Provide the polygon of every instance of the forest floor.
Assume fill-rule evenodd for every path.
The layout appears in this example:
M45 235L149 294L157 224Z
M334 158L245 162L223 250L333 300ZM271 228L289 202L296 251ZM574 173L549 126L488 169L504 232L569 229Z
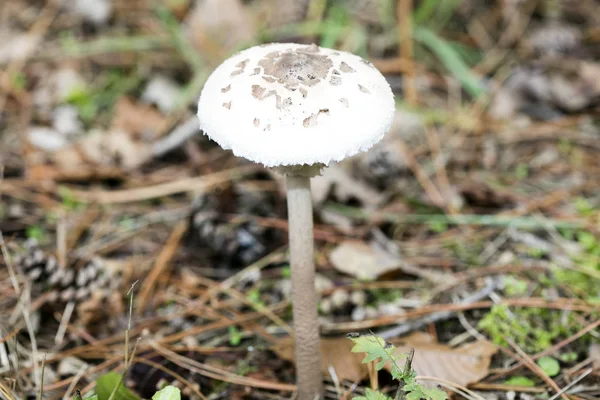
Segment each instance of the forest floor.
M126 376L116 399L150 398L164 384L176 384L188 399L287 399L294 393L294 379L285 191L281 176L220 149L198 131L196 105L202 85L212 70L229 55L253 44L286 40L347 50L367 58L386 75L397 97L397 114L392 130L373 150L330 167L313 180L319 303L327 399L349 399L371 386L392 394L397 386L386 371L375 372L352 352L348 332L375 333L406 351L415 348L414 366L422 381L443 387L453 399L600 399L600 13L594 0L452 1L297 1L185 0L75 0L71 1L9 0L0 4L0 294L0 399L69 398L77 391L107 400L115 377Z

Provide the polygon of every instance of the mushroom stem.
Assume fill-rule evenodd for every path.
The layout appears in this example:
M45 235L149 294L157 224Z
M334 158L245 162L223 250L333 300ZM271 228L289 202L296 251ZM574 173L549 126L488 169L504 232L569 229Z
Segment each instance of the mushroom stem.
M315 270L313 250L313 224L312 203L309 176L287 175L287 193L289 228L289 239L291 266L293 318L295 337L295 354L298 400L311 400L323 398L323 386L321 370L320 340L317 307L317 296L315 286Z

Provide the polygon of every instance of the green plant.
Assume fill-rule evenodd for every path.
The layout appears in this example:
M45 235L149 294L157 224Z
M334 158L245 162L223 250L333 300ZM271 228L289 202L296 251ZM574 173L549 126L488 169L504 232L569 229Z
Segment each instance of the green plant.
M101 112L110 112L119 97L137 88L141 81L141 75L134 71L126 76L123 70L113 69L107 72L100 74L93 85L79 85L74 87L67 95L64 102L77 108L80 117L83 122L88 125L95 121L95 120Z
M34 239L38 241L39 242L44 242L47 236L47 232L45 228L43 226L37 225L33 225L26 228L26 235L28 239Z
M563 315L560 311L543 308L509 307L505 305L494 305L486 315L480 320L478 327L487 333L492 341L497 345L508 346L506 338L510 338L520 347L528 353L536 353L548 348L558 339L568 337L583 328L574 315ZM556 323L564 319L565 323Z
M242 334L238 328L234 325L228 327L228 329L229 341L232 346L238 346L241 342L242 338Z
M516 386L530 387L534 387L535 386L535 382L531 379L527 377L523 376L515 376L510 378L504 382L505 385Z
M555 358L548 356L544 356L537 360L537 363L548 376L553 377L559 374L561 369L559 362Z
M89 396L83 399L79 390L77 389L73 398L75 400L141 400L138 396L134 394L122 385L121 379L121 375L114 372L110 372L97 379L96 384L95 394ZM176 387L171 385L168 385L159 390L152 396L152 400L181 400L181 395L180 390Z
M362 363L375 362L375 369L379 371L389 364L391 368L391 376L400 383L395 396L395 400L401 399L412 400L447 400L447 394L443 391L439 389L425 387L416 381L416 373L411 366L413 353L407 354L398 352L395 346L381 338L371 334L367 335L361 335L351 334L347 337L354 342L354 346L351 351L366 353ZM371 390L367 390L365 396L355 397L354 400L385 400L392 398L380 392ZM398 361L406 358L403 369L398 365Z

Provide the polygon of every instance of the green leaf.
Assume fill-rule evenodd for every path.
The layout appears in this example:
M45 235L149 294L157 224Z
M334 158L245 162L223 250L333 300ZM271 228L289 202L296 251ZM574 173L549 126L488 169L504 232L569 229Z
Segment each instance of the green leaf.
M366 396L354 397L353 400L392 400L390 397L378 391L366 388Z
M406 399L409 400L419 400L423 399L430 400L447 400L447 395L444 391L434 387L429 388L422 385L415 381L411 383L406 385L405 385L403 389L407 394Z
M432 51L441 61L444 65L461 84L470 95L476 98L482 95L484 91L478 79L461 57L448 42L429 29L422 27L416 27L414 33L414 38Z
M169 385L157 392L155 394L152 398L154 400L180 400L181 398L181 394L179 389L173 386Z
M546 356L538 359L537 363L548 376L553 377L560 373L560 365L558 361L552 357Z
M242 335L238 328L236 328L238 327L233 325L228 328L229 337L229 341L232 346L237 346L241 343Z
M99 400L108 400L115 387L118 387L112 400L140 400L140 398L135 395L128 389L122 385L122 377L120 374L111 371L97 379L95 390Z
M514 376L516 377L512 377L504 382L505 385L518 386L530 387L534 387L535 386L535 382L529 378L524 376Z
M88 397L83 400L99 400L98 395L96 394L93 395Z
M402 372L397 365L396 360L406 355L395 356L394 354L396 347L379 337L372 335L365 335L354 338L350 336L350 338L355 344L351 351L355 353L358 352L363 352L367 354L361 363L366 363L379 360L376 365L376 370L381 370L387 362L392 362L392 375L394 379L398 379L402 374Z

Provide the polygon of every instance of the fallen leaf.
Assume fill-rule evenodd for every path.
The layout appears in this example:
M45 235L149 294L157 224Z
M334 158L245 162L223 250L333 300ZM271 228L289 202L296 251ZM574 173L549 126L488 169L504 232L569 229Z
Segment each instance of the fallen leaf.
M44 151L39 149L40 141L39 137L34 135L35 148L30 142L25 156L27 166L26 173L29 179L84 179L92 177L99 177L104 178L118 176L120 171L134 169L148 160L151 156L151 148L150 143L135 140L129 135L121 131L109 131L93 130L79 140L61 147L54 151Z
M206 0L197 2L195 7L191 10L185 21L186 35L191 42L199 51L211 53L216 52L226 54L242 44L251 42L256 31L255 26L255 18L248 7L244 6L240 0Z
M171 79L165 76L157 75L148 82L141 96L142 100L150 104L155 104L161 112L167 114L174 110L176 106L176 104L181 92L181 87Z
M166 127L167 120L160 112L150 105L145 104L135 103L130 97L123 97L117 101L115 107L114 116L111 124L112 130L127 132L135 137L155 138L160 131Z
M354 178L348 173L338 164L334 164L324 169L322 175L314 177L311 181L313 201L317 204L322 204L331 194L339 201L343 203L352 199L356 199L365 206L375 206L381 201L382 197L380 193Z
M147 160L150 155L150 146L146 143L133 140L131 136L124 132L116 130L110 131L105 131L95 130L87 134L85 138L76 143L81 153L85 155L85 159L96 165L120 167L127 169L131 169L137 167Z
M339 271L352 276L360 280L373 280L385 273L397 269L400 263L399 259L382 251L378 251L371 246L363 242L353 241L346 241L335 247L329 256L329 258L334 267Z
M37 149L50 152L56 151L67 146L68 145L68 141L64 135L51 128L33 126L35 127L30 127L28 134L28 142Z
M348 380L354 382L360 381L368 375L367 365L362 363L365 354L351 352L353 345L352 341L345 338L321 338L322 370L324 374L329 374L329 367L332 367L340 380ZM294 345L292 339L288 338L278 341L274 347L274 352L282 359L293 362L294 358Z
M434 283L448 282L454 279L450 274L427 269L408 263L402 259L397 244L378 231L372 230L373 239L368 243L356 241L344 241L331 251L329 258L333 266L339 271L361 280L373 280L398 271L423 278Z
M479 381L488 375L492 356L497 350L496 346L486 341L477 341L455 348L437 343L431 335L418 332L393 342L397 347L397 353L407 353L411 348L415 348L415 355L413 361L413 367L419 375L444 379L465 386ZM332 366L340 380L359 381L366 377L368 373L366 364L361 364L365 353L352 353L353 342L344 337L342 338L329 338L321 339L322 368L323 374L328 374L328 367ZM274 351L281 358L290 361L294 360L294 347L292 339L283 339L275 345ZM383 368L390 372L391 366L387 365ZM422 384L432 384L429 380Z
M435 377L447 380L457 384L465 386L479 381L488 375L492 356L496 353L497 347L489 341L477 341L455 348L437 343L430 335L417 332L397 342L399 353L408 352L413 346L415 350L415 356L413 360L413 366L418 375Z

